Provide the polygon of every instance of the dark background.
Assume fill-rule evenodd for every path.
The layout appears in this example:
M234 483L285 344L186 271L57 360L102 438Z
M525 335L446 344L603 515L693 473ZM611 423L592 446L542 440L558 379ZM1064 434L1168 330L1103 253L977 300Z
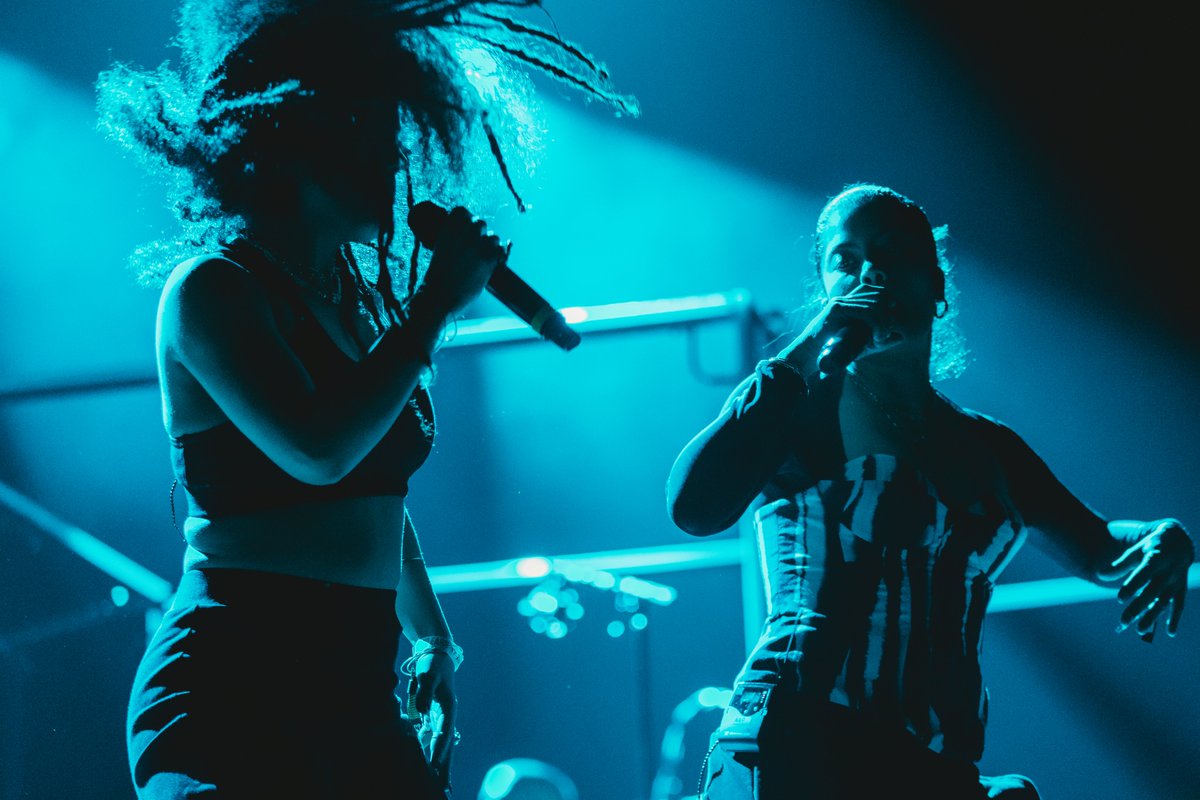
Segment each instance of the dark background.
M507 219L523 276L562 305L591 305L745 289L764 314L793 307L809 229L823 199L849 180L880 180L918 199L936 223L948 223L972 367L943 391L1013 424L1079 495L1112 517L1176 516L1197 530L1196 342L1192 314L1191 69L1186 20L1161 7L1109 7L907 2L548 2L558 29L606 61L618 86L640 98L642 117L623 120L546 85L550 137L527 219ZM115 58L151 66L172 55L170 4L8 1L0 13L0 238L0 480L172 582L182 547L169 522L169 473L152 370L154 291L137 288L121 266L127 252L166 224L159 191L95 133L91 82ZM661 484L677 450L715 411L738 370L735 329L705 325L692 352L683 328L606 333L566 356L536 342L446 350L435 396L442 425L437 450L413 484L411 507L431 565L686 543L664 516ZM445 593L442 601L468 656L460 677L464 739L458 762L458 797L472 799L487 766L507 757L541 757L573 776L585 800L646 800L671 709L700 686L727 686L743 655L740 573L730 567L649 575L679 591L675 604L649 609L647 630L613 639L603 629L616 614L609 594L581 588L585 618L561 641L535 635L515 609L525 587ZM1180 638L1148 644L1112 633L1119 607L1109 600L993 615L985 650L993 704L985 771L1031 774L1048 800L1197 797L1199 787L1195 622L1186 614ZM144 638L144 600L116 608L108 598L114 580L0 506L1 798L131 798L122 746L123 697ZM1057 577L1064 573L1031 546L1008 568L1005 583ZM680 793L691 791L713 719L690 722ZM130 385L70 392L63 387L129 377Z

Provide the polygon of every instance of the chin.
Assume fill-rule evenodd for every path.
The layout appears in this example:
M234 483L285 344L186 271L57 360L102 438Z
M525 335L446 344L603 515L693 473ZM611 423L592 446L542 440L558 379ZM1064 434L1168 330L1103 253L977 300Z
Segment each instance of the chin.
M347 231L346 238L347 242L366 244L373 243L377 241L379 234L379 227L377 223L363 223L354 226Z
M889 349L903 344L907 340L905 335L901 330L892 329L885 332L877 333L875 338L874 345L876 350Z

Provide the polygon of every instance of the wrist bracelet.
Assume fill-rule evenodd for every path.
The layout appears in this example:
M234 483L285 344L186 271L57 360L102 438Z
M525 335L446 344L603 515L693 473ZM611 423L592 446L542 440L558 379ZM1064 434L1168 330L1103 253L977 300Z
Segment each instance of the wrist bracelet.
M456 672L464 659L464 651L452 638L437 636L421 637L413 643L412 655L403 662L400 667L401 672L405 675L411 676L419 659L423 656L432 653L442 653L450 657Z
M798 378L802 386L807 390L807 378L799 367L787 359L779 356L776 356L760 362L759 369L770 373L773 377L779 371L786 373L790 373Z

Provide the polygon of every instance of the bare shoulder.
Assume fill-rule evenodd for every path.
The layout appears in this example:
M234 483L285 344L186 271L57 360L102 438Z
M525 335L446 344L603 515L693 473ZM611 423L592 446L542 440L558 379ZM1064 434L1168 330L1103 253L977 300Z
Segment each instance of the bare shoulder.
M158 317L158 360L170 430L184 432L205 428L228 417L246 432L263 423L264 410L285 407L289 400L311 390L311 381L281 331L272 294L256 275L241 265L217 254L184 261L171 272L163 288Z
M212 427L224 420L225 416L184 362L184 351L202 346L197 342L205 336L196 327L196 321L220 317L222 311L218 296L219 282L235 283L245 279L235 274L246 270L220 255L203 255L180 263L169 274L161 292L157 317L156 344L158 369L163 402L164 424L172 436Z
M161 294L158 312L158 335L161 348L171 349L185 342L196 342L207 331L215 332L245 325L248 321L267 322L271 319L271 306L262 286L246 268L221 255L209 254L192 258L177 265L168 276ZM186 338L182 336L184 331L189 332Z
M207 254L180 262L167 277L162 291L161 308L178 310L181 305L191 306L197 304L219 303L255 292L262 293L253 277L246 268L219 254Z

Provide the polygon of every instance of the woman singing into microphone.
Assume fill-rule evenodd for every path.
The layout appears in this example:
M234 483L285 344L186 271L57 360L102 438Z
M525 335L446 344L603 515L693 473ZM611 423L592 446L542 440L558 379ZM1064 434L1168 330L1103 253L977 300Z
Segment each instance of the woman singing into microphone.
M805 330L735 389L721 413L681 450L669 477L668 496L672 519L687 533L704 536L727 529L752 507L770 599L760 638L742 668L708 762L703 800L855 800L887 797L1028 800L1038 797L1032 781L1020 775L980 776L976 765L983 752L988 697L981 670L982 627L995 580L1032 533L1075 574L1098 583L1122 581L1120 625L1149 638L1157 627L1174 636L1181 618L1195 545L1182 523L1170 517L1145 521L1106 518L1073 495L1019 435L999 419L957 405L930 383L960 371L966 350L952 325L952 293L940 234L915 202L884 186L856 183L830 199L817 220L811 265L821 293ZM868 332L855 347L852 335L823 360L826 341L857 329Z
M504 244L470 211L490 180L516 196L504 155L532 158L531 86L524 67L540 70L623 111L637 112L632 100L611 91L604 71L581 50L516 15L538 0L379 2L375 0L192 0L179 9L181 66L145 71L119 65L99 76L101 125L168 183L181 234L134 254L143 279L161 287L156 349L164 417L178 487L186 500L184 569L174 602L144 654L131 690L127 735L131 773L139 798L436 798L447 790L455 730L454 674L463 657L432 588L405 501L409 479L430 453L435 425L428 381L444 327L478 295L505 254ZM394 218L423 199L451 209L430 256ZM396 698L400 635L413 645L401 668L411 677L408 715Z

